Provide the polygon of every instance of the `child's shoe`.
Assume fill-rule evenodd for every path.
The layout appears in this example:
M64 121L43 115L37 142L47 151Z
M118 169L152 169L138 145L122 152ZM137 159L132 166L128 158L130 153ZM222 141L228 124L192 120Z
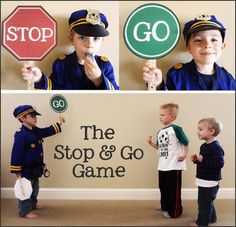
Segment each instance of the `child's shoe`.
M161 213L163 214L162 215L167 218L170 218L170 216L167 211L165 211Z

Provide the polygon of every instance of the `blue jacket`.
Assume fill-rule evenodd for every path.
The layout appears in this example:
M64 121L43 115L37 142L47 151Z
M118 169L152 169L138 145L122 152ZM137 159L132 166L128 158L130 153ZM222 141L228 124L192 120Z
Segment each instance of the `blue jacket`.
M203 158L202 162L197 161L193 163L197 164L197 172L196 177L200 179L218 181L222 178L221 175L221 168L223 168L224 164L224 152L221 146L218 141L212 141L214 142L208 144L206 143L202 144L200 148L200 153L203 157Z
M97 88L87 77L85 73L84 66L77 62L77 56L75 51L71 54L62 56L55 61L53 65L53 70L50 78L43 74L42 79L37 83L35 83L35 89L56 90L118 90L119 88L116 83L113 68L111 64L106 57L99 56L95 55L95 59L102 73L103 83Z
M169 70L167 74L166 87L169 90L207 90L207 88L203 80L197 70L193 59L191 62L184 64L177 64ZM225 69L219 66L215 63L215 66L216 74L213 79L212 91L213 90L235 90L235 80L232 75L228 73Z
M43 138L51 136L62 131L59 123L57 123L45 128L32 127L34 128L31 130L23 125L20 130L15 133L14 138L14 142L11 157L11 164L10 169L11 173L21 173L22 177L27 177L25 178L30 179L41 176L43 172L43 147L42 142L43 144Z

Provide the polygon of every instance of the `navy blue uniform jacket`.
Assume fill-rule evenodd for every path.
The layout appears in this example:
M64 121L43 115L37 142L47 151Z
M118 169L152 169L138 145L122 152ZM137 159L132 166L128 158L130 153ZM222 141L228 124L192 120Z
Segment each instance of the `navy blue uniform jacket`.
M178 64L173 67L169 70L167 74L166 87L169 90L207 90L206 86L203 80L198 73L193 59L191 62L184 64ZM215 63L215 67L216 75L214 76L213 87L212 85L212 90L235 90L235 80L232 75L227 72L226 70Z
M43 147L42 142L43 144L43 138L51 136L62 131L59 123L57 123L45 128L39 128L36 126L31 130L23 125L20 130L15 133L14 138L14 142L11 157L11 165L10 169L11 173L21 173L22 177L29 179L42 176L43 170Z
M101 71L103 80L101 86L97 87L88 79L85 73L84 66L78 63L76 52L72 52L74 53L68 55L64 55L60 58L55 61L53 65L53 70L49 79L44 73L42 79L37 83L35 83L35 89L56 90L118 90L119 88L116 83L113 68L111 64L106 57L99 56L95 55L95 59Z

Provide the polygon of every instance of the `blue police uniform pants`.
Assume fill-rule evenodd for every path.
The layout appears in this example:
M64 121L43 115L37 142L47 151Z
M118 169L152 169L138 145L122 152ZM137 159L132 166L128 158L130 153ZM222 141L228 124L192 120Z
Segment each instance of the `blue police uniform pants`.
M216 222L217 219L216 212L213 201L216 199L216 196L219 189L219 185L212 187L205 188L207 187L198 187L198 217L196 223L199 226L208 226L209 223L213 223Z
M39 178L35 178L31 179L27 179L30 180L32 187L32 191L33 189L30 199L24 200L23 201L19 200L18 201L19 214L22 218L23 217L29 213L34 209L36 209L36 205L38 201L37 198L39 191Z

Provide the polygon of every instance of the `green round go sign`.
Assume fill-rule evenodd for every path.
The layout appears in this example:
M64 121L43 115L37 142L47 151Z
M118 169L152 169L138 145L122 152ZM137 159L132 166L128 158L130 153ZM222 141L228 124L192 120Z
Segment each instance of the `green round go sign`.
M148 59L153 59L160 58L166 55L172 51L178 43L180 36L180 24L177 17L171 10L164 6L159 4L145 4L135 9L128 17L124 27L124 39L127 46L131 52L140 57Z
M55 95L51 97L50 101L50 105L52 109L56 112L60 113L65 112L68 107L68 104L64 96L60 95Z

